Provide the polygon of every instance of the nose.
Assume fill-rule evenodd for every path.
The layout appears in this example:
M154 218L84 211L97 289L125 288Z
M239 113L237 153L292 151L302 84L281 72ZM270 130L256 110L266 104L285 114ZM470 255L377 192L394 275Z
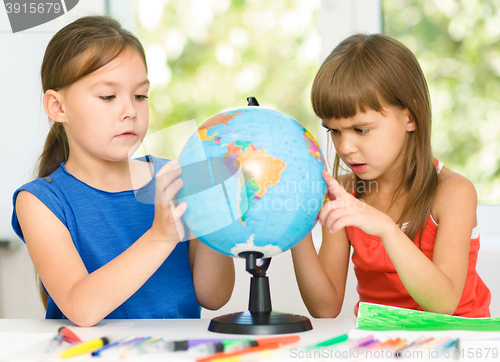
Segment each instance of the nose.
M124 100L124 102L122 106L122 113L120 119L123 120L135 120L137 117L138 112L133 100L131 99L126 99L128 100Z
M340 139L340 143L337 148L340 153L346 155L352 154L356 152L357 151L357 147L354 140L348 135L341 135Z

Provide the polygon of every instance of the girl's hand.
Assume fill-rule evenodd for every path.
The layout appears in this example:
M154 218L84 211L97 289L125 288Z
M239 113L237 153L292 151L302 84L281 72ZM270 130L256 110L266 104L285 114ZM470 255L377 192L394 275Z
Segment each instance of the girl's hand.
M323 171L323 177L327 185L327 194L329 201L325 202L319 214L319 221L321 225L325 226L329 233L333 234L347 226L355 226L361 229L368 234L381 236L391 227L395 225L394 221L384 213L367 204L362 200L357 199L346 191L339 182L325 171Z
M187 209L187 204L183 202L176 206L173 200L178 191L182 188L183 180L179 178L182 170L178 165L176 160L172 160L162 167L158 172L156 176L155 215L153 224L150 230L155 240L165 241L176 244L184 238L184 229L180 218Z

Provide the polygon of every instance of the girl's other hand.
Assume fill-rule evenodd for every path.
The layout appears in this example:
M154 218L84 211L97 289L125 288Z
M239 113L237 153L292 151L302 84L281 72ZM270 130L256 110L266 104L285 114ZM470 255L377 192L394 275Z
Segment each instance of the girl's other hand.
M323 171L323 177L326 183L328 192L327 194L329 201L325 202L319 214L319 221L321 225L325 226L329 233L333 234L347 226L355 226L361 229L368 234L381 236L391 227L395 225L394 221L387 215L353 196L346 191L339 182L325 171Z
M187 209L187 205L184 201L175 207L174 197L183 185L183 181L180 177L182 170L176 160L172 160L162 167L157 173L155 182L156 186L155 205L155 215L153 224L150 230L155 240L165 241L175 244L184 239L184 229L180 218Z

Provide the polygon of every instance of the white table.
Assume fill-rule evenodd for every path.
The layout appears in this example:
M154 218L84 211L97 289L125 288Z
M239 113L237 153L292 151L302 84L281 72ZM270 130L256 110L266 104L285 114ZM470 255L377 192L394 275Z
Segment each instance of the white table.
M0 347L2 335L5 339L8 334L12 336L18 336L17 340L21 342L37 336L45 339L19 351L4 357L0 349L0 361L34 360L38 361L43 360L51 361L60 360L56 353L47 353L47 347L51 338L61 326L67 326L84 341L96 338L107 337L114 339L131 335L160 337L166 340L177 340L211 338L225 338L229 339L267 337L261 336L220 334L208 331L209 319L187 320L104 320L93 327L77 327L67 320L19 319L0 319ZM355 326L355 319L322 320L312 319L313 330L300 333L302 343L316 343L328 338L347 332ZM176 360L189 361L195 358L183 352L172 353L141 356L141 359L154 360ZM66 360L80 360L105 361L105 358L92 358L88 354Z
M67 320L19 319L0 319L0 361L61 361L57 353L49 353L46 348L60 326L67 326L84 341L105 336L114 339L130 335L159 337L169 340L178 340L208 338L255 338L267 336L233 335L216 333L208 331L209 319L189 320L104 320L93 327L77 327ZM300 346L318 343L344 333L349 333L349 338L357 338L371 334L381 340L396 337L403 337L413 340L423 335L438 337L443 336L467 338L475 337L484 339L480 341L464 340L461 345L464 349L464 357L460 360L481 361L500 361L500 333L485 333L461 331L421 332L403 332L399 331L377 332L355 330L355 318L350 319L312 319L313 330L299 333L301 341L284 349L261 354L248 355L243 361L251 360L296 361L334 361L340 350L332 348L317 351L316 355L304 353ZM154 361L193 361L197 358L185 352L166 353L135 356L126 359ZM367 350L360 353L350 353L345 346L344 360L385 361L396 361L394 357L388 354L382 357L365 354ZM66 360L85 361L116 361L118 357L92 357L88 354L71 358ZM413 358L404 358L401 360L432 361L439 360L429 351ZM493 358L493 349L497 349L498 355ZM498 339L483 340L486 338L496 338ZM485 357L489 348L489 357ZM4 352L11 349L8 355Z

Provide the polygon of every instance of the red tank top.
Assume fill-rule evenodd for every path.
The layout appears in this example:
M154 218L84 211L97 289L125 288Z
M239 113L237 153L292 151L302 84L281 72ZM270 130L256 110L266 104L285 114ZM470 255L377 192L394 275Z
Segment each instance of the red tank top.
M356 227L348 226L346 229L349 240L353 248L352 260L354 265L354 270L358 281L357 288L360 301L400 307L418 310L423 310L408 293L402 283L390 259L385 250L381 240L378 236L369 235ZM491 299L491 293L477 273L476 267L478 252L480 247L479 234L476 226L471 236L468 269L463 293L458 306L453 315L468 317L490 317L489 307ZM421 251L432 261L434 247L438 226L430 214L421 241ZM413 242L419 247L419 232ZM359 301L354 308L357 316Z

